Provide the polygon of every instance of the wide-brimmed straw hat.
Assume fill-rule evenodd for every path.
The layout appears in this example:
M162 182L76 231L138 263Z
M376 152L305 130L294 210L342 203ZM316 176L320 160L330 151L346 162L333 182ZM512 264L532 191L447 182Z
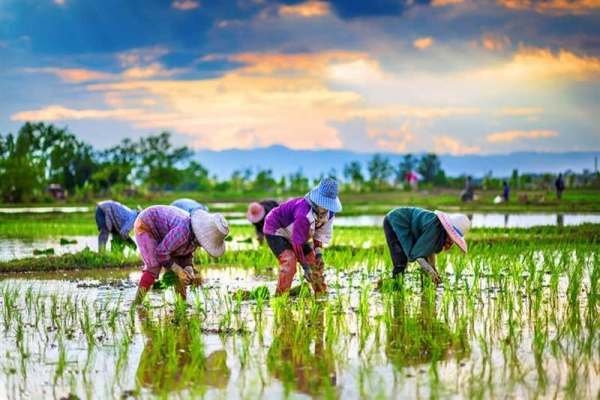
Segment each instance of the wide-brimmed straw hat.
M445 230L455 244L466 254L468 249L465 237L466 233L468 232L471 226L471 222L467 216L463 214L456 214L450 215L441 211L436 210L434 212L440 221Z
M225 252L225 238L229 232L229 226L227 221L221 214L217 213L212 214L201 209L192 210L191 217L192 230L200 245L213 257L219 257Z
M249 221L254 224L257 223L262 220L265 216L265 210L263 206L259 203L257 202L253 202L249 204L246 216Z
M338 196L338 181L332 178L324 178L317 187L311 190L307 195L308 199L318 206L326 209L334 213L339 213L342 209L341 201Z

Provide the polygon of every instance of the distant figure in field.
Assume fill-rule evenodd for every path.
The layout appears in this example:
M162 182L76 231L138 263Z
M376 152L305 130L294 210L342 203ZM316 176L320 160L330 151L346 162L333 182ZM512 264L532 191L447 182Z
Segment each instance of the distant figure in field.
M475 200L474 199L474 187L473 185L471 176L467 176L465 183L465 187L463 191L461 193L461 199L463 202L467 202Z
M253 224L255 228L258 241L262 244L264 240L264 235L263 230L265 218L270 211L279 205L278 201L272 200L264 200L259 202L253 202L249 204L246 216L249 222Z
M555 186L557 199L561 199L562 198L562 194L565 189L565 185L562 174L563 173L559 173L559 174L555 181Z
M464 213L451 216L441 211L431 211L416 207L400 207L390 211L384 219L383 226L384 232L393 264L392 274L394 278L405 272L408 262L417 261L421 267L431 278L435 284L441 283L441 279L436 269L436 254L442 251L449 250L455 243L465 254L467 250L467 244L464 237L472 225L469 219Z
M414 191L418 189L419 176L416 172L411 170L406 173L405 177L405 181L408 185L409 188Z
M116 246L117 242L121 247L125 244L135 248L136 244L129 235L133 228L134 222L139 212L132 209L116 201L108 200L97 204L95 215L96 224L99 232L98 241L98 250L101 252L105 250L109 235L112 234L113 250Z
M176 207L185 211L191 214L194 210L199 209L203 210L208 212L209 211L208 207L200 203L195 200L187 198L181 198L183 199L178 199L174 201L169 205Z
M503 182L503 191L502 196L503 202L508 202L509 200L510 192L510 188L508 183L505 179Z
M225 252L224 238L229 234L229 227L227 222L221 214L212 214L200 209L194 210L191 214L172 206L156 205L148 208L141 212L134 223L135 236L144 265L143 272L138 287L135 304L141 303L147 292L159 275L162 267L171 269L178 278L176 289L179 296L185 300L187 291L186 287L197 280L193 266L193 253L199 247L204 248L211 257L219 257Z

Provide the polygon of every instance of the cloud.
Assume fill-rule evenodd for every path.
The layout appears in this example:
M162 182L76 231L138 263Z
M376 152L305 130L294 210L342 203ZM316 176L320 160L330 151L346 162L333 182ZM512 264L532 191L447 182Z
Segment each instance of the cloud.
M330 10L329 3L324 1L310 0L306 2L293 5L280 5L277 13L281 16L287 16L309 18L319 17L324 16L330 14Z
M131 79L144 79L159 78L171 77L180 73L186 71L186 69L165 69L160 63L154 63L144 67L133 67L123 71L121 74L122 78L126 80Z
M73 83L80 83L94 81L100 81L112 79L114 75L107 73L85 69L69 68L60 68L46 67L44 68L25 68L24 71L30 73L43 73L55 75L64 82Z
M403 152L407 150L408 145L414 142L416 135L411 129L409 122L405 122L397 129L387 129L383 130L379 129L368 129L368 137L371 139L378 150L393 152ZM374 149L370 148L371 152Z
M503 117L536 117L545 112L542 107L505 107L495 112L495 115Z
M421 50L428 48L432 45L434 41L432 37L422 37L413 41L413 46L418 49Z
M53 3L56 5L60 6L64 6L66 2L64 1L66 0L53 0Z
M567 50L562 49L555 53L548 49L526 47L521 47L514 55L510 61L494 68L484 68L469 74L476 75L482 79L491 79L499 82L524 81L529 83L536 82L551 81L556 84L560 81L583 81L595 79L600 79L600 58L591 56L581 56Z
M87 109L72 109L57 105L52 105L36 110L22 111L11 115L11 121L46 121L69 120L94 119L110 119L114 118L121 119L125 119L134 118L140 115L144 111L137 109L113 109L109 110Z
M501 143L512 142L519 139L534 139L549 138L558 136L560 134L558 132L551 130L531 130L527 131L523 130L511 130L509 131L497 132L489 134L486 137L487 141L491 143Z
M600 0L497 0L497 3L507 8L517 10L532 10L539 13L555 15L582 14L586 14L600 9Z
M193 10L199 8L200 5L198 1L190 0L176 0L172 2L172 7L178 10L183 11L188 11Z
M469 146L462 143L457 139L447 135L442 135L433 137L434 152L441 154L452 154L456 155L471 154L480 152L481 148L478 146Z
M271 53L241 53L230 56L228 60L245 64L239 71L240 73L256 75L269 75L275 73L303 72L303 73L314 76L319 76L332 66L337 64L362 60L368 60L368 55L363 52L341 51L327 51L315 53L297 53L293 54Z
M155 46L151 47L134 49L118 53L116 56L122 68L127 68L137 66L144 64L153 63L169 53L169 49L162 46Z
M481 40L481 44L483 48L489 51L502 51L510 47L511 41L509 37L505 35L500 35L484 34Z
M431 4L432 6L437 7L441 7L451 5L460 4L464 2L464 0L433 0Z

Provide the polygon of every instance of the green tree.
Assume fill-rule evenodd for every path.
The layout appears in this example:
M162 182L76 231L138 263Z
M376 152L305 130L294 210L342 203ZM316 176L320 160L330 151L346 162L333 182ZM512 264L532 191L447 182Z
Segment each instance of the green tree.
M274 191L276 186L276 181L273 176L272 169L264 169L266 170L261 170L257 172L256 176L253 183L253 189L257 191L262 191L266 192L270 191Z
M303 193L309 191L309 180L303 173L301 169L289 175L289 191L296 193Z
M181 170L176 167L192 157L192 152L186 147L174 148L170 141L170 133L163 132L158 135L150 136L140 139L139 146L139 163L136 169L138 179L147 184L150 188L159 189L172 189L180 183L182 178Z
M443 176L445 180L445 175L442 170L440 161L437 155L433 153L429 153L421 157L418 166L418 172L422 175L425 182L434 183L437 177L439 179Z
M364 184L365 180L364 176L362 172L362 166L360 162L356 161L352 161L345 165L343 171L343 175L346 180L350 182L352 188L356 190L360 190Z
M380 189L387 185L387 182L392 175L394 171L393 167L389 159L379 154L375 154L369 161L367 165L367 169L369 173L370 184L375 188Z

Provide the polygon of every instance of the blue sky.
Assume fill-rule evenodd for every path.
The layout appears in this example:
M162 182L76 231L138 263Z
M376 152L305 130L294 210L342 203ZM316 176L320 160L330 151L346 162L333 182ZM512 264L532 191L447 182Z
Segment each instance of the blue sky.
M600 0L444 0L300 1L240 0L233 1L169 0L158 1L86 0L0 0L0 133L16 132L24 121L43 121L66 127L98 148L113 145L122 139L170 130L178 143L201 149L249 148L280 144L299 149L331 148L368 152L384 151L401 153L428 151L451 154L478 154L520 151L571 151L600 149Z

